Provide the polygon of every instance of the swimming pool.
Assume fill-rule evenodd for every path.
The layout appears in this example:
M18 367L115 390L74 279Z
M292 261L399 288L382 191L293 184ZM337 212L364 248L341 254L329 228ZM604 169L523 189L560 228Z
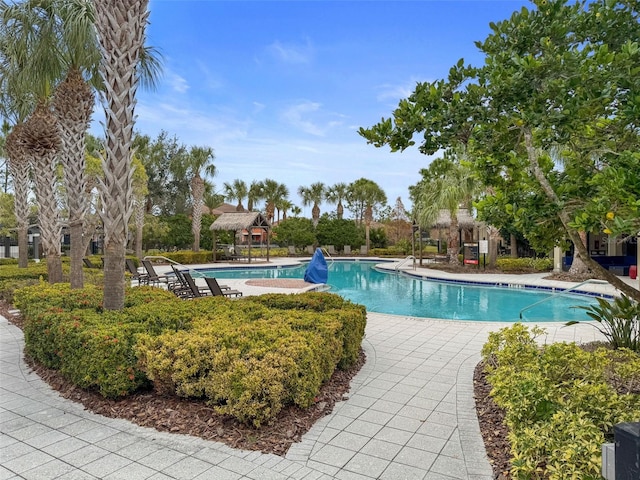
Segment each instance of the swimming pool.
M520 310L548 297L551 293L521 288L506 288L452 283L419 279L411 276L380 272L372 267L381 262L357 261L335 261L329 265L329 284L332 291L353 302L365 305L368 311L420 317L486 321L519 321ZM584 310L572 307L589 305L597 302L591 297L575 295L559 295L526 311L522 322L589 320ZM306 264L296 267L229 269L208 269L198 270L201 274L222 279L283 278L303 278Z

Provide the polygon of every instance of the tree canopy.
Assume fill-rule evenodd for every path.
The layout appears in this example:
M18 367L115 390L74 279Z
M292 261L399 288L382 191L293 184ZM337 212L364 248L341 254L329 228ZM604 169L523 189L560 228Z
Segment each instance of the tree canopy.
M538 0L532 9L522 8L505 21L490 24L491 32L485 40L476 44L485 57L484 65L475 67L458 60L446 79L419 83L409 98L401 100L392 116L367 129L361 128L359 133L375 146L388 145L392 151L401 151L414 145L424 154L463 149L483 182L509 206L516 225L518 213L536 197L549 208L539 216L539 223L530 226L540 238L561 240L555 227L548 230L544 218L555 218L584 261L622 291L639 299L640 294L590 259L580 233L600 230L604 225L612 233L635 235L640 227L638 181L630 172L638 172L640 134L640 27L637 0L598 0L594 1Z

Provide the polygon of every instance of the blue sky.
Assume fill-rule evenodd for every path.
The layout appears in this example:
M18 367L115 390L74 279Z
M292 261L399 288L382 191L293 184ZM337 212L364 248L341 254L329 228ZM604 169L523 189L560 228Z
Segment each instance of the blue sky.
M158 48L164 57L164 73L157 91L138 90L136 131L155 137L163 129L188 146L209 146L215 149L217 176L209 180L221 191L223 183L239 178L247 182L271 178L288 185L293 203L302 206L296 189L319 181L329 185L365 177L378 183L385 191L391 206L399 195L409 209L408 187L419 180L419 170L427 166L430 159L414 150L397 153L373 147L357 134L358 127L368 127L391 115L399 100L408 96L418 81L432 81L446 76L450 67L461 57L473 65L483 62L473 42L484 39L489 32L489 22L507 19L513 11L532 4L521 0L417 1L326 1L304 0L274 1L223 1L151 0L147 43ZM323 213L333 207L323 206ZM310 215L309 206L302 211Z

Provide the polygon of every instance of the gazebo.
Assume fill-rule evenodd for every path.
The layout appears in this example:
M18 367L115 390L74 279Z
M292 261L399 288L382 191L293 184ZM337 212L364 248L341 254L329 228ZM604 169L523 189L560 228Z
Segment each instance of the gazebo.
M266 231L267 247L267 261L269 261L269 254L270 250L269 239L269 233L271 226L265 217L260 212L238 212L234 213L222 213L212 224L210 229L213 233L213 261L216 261L216 232L221 230L224 231L234 231L234 232L247 230L248 234L248 245L249 249L248 262L251 263L251 255L252 239L254 230L258 229L260 234ZM235 246L235 234L234 236L234 248Z

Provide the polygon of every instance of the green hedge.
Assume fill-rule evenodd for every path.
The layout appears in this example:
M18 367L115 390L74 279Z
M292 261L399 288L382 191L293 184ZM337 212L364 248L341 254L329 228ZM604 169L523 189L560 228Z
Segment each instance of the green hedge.
M310 407L322 384L336 369L353 365L357 359L364 332L366 313L364 307L349 302L334 294L313 292L299 295L277 294L231 300L221 297L208 297L184 302L162 288L142 287L127 289L124 308L121 312L102 311L102 290L96 286L73 290L66 284L51 285L40 283L15 292L15 303L25 317L25 352L48 367L59 369L64 376L83 388L94 388L107 397L119 397L133 392L151 381L158 390L189 397L205 398L221 412L257 426L269 421L287 404Z
M611 435L612 425L621 422L636 421L640 416L640 396L637 392L637 386L640 382L640 355L629 350L600 348L590 353L574 344L557 343L540 347L535 339L545 331L535 326L531 331L520 323L491 333L482 351L494 400L505 412L511 446L512 478L585 479L600 479L601 445Z
M496 260L496 266L501 270L507 272L543 272L552 270L553 266L553 260L549 258L519 258L501 257Z

